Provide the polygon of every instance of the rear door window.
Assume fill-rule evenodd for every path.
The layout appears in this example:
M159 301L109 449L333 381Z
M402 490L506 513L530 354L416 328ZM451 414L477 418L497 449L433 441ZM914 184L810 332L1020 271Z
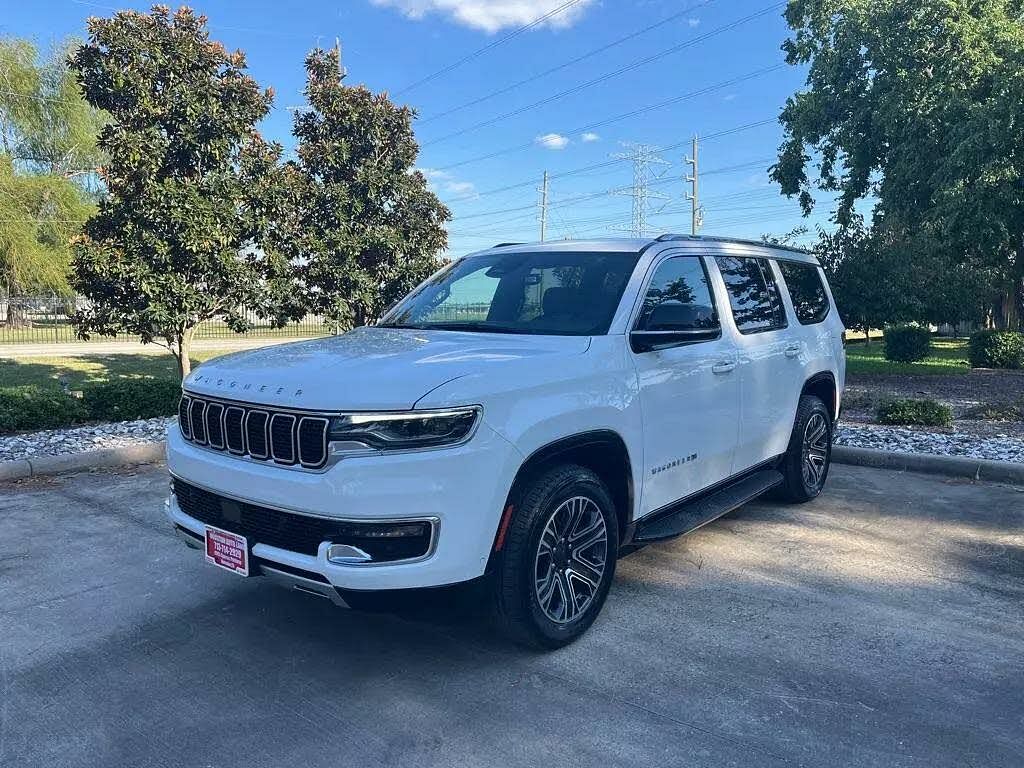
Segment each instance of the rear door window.
M826 291L823 284L819 268L813 264L788 261L777 261L778 265L791 297L795 313L799 322L804 325L814 324L822 322L828 314L830 307Z
M750 334L785 328L787 324L785 313L774 275L765 259L746 257L718 256L716 260L728 293L735 323L741 334Z

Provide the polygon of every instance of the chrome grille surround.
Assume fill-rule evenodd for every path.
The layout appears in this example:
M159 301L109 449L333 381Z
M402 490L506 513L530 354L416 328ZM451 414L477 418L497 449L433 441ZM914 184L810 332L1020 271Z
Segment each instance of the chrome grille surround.
M182 436L186 441L216 452L284 467L314 471L324 469L329 461L327 434L329 419L323 415L220 400L184 392L179 409L179 424Z

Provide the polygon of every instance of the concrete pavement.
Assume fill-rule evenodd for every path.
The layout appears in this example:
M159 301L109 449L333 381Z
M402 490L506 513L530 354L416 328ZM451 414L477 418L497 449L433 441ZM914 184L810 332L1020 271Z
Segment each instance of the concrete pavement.
M215 570L171 535L160 510L167 479L161 468L34 479L0 489L0 765L35 766L534 766L1020 766L1024 748L1024 493L1020 488L835 465L825 497L797 508L758 501L680 540L650 547L622 560L605 612L581 642L555 653L538 654L509 646L473 616L452 608L445 595L424 600L417 616L364 615L336 609L328 602Z

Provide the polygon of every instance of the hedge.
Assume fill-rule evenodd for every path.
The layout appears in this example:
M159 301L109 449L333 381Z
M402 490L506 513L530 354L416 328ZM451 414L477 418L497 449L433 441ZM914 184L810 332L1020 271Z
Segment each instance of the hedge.
M931 399L893 399L882 402L877 408L876 419L879 424L900 425L950 426L953 420L952 411L948 406Z
M153 418L172 415L176 413L181 391L181 385L175 381L160 379L122 379L94 385L84 390L82 398L91 420L98 421L124 421Z
M126 421L175 415L180 396L180 384L175 381L160 379L124 379L92 385L86 388L81 398L70 396L57 387L33 385L0 388L0 434L28 431L63 428L90 421L97 422Z
M975 333L969 339L969 359L971 367L1013 369L1019 369L1024 367L1024 333L1013 331L988 330Z
M928 328L912 325L887 327L884 331L884 356L889 361L909 363L922 360L928 356L931 348L931 333Z
M56 387L46 387L35 385L0 388L0 434L31 430L52 429L68 426L87 420L88 414L82 401L68 396Z

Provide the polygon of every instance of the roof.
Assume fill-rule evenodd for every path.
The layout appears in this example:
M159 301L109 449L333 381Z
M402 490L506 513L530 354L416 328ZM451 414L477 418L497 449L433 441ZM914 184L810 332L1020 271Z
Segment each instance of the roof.
M496 244L493 248L509 248L517 246L529 251L550 250L589 251L598 252L625 251L642 251L656 244L668 246L673 243L713 243L725 246L736 246L750 255L751 250L762 251L761 256L769 256L780 259L817 264L817 260L812 251L791 246L771 244L762 241L713 235L692 235L668 233L654 238L609 238L578 240L551 240L543 242L522 243L506 242Z

